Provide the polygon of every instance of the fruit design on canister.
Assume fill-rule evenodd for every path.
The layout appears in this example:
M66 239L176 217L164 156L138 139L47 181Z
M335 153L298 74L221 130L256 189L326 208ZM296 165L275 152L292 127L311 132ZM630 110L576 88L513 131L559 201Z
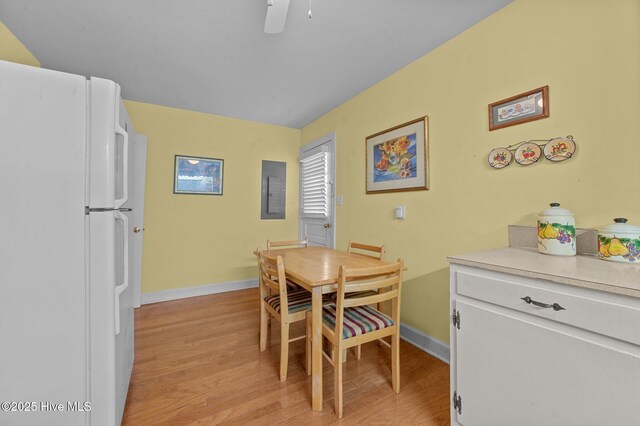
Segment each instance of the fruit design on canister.
M575 239L575 227L571 225L563 225L559 223L543 223L538 220L538 237L542 240L557 240L561 244L572 244ZM540 244L544 244L541 240Z
M598 250L601 256L607 258L614 256L621 256L628 261L634 262L640 258L640 239L633 240L626 238L619 238L614 235L612 238L600 235L598 241Z

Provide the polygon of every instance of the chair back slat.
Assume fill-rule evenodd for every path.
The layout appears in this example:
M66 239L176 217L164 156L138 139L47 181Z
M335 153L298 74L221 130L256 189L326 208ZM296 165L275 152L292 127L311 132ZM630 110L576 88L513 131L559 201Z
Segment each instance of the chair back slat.
M262 273L266 276L277 277L278 275L277 265L273 265L268 261L262 261L260 264L261 269L261 273ZM268 259L266 256L264 257ZM277 259L272 259L275 260Z
M280 292L280 286L278 282L273 280L270 278L264 278L263 276L263 284L270 288L276 292Z
M382 260L385 253L385 249L384 245L381 246L377 246L366 244L350 241L348 247L348 252L376 258Z
M388 287L396 283L398 279L397 275L386 276L369 279L360 280L352 282L346 282L345 293L359 292L362 291L376 290L380 288Z
M374 295L358 297L349 297L344 300L344 307L354 307L359 306L370 305L378 303L396 298L398 294L398 290L392 290L385 292Z
M345 280L350 284L358 279L361 279L369 277L378 277L384 275L389 275L397 273L397 262L392 264L382 265L359 268L345 268Z
M309 246L308 237L303 240L295 240L279 241L275 241L267 240L267 251L271 251L272 248L292 248L297 247L301 248Z

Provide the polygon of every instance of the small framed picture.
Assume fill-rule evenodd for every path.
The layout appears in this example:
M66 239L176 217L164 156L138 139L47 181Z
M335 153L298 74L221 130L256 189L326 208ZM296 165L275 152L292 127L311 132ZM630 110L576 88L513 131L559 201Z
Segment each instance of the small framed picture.
M490 131L514 125L549 117L549 89L547 85L518 95L489 104L488 108L489 112L489 129Z
M200 157L195 157L176 155L174 169L174 194L220 195L223 195L223 182L224 160L220 159Z
M366 138L366 194L406 191L426 190L429 188L428 175L428 117L425 116L372 135Z

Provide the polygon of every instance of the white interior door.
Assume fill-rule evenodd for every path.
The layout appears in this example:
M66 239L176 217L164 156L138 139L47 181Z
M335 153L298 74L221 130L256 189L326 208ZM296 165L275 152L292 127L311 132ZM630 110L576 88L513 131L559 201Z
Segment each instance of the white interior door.
M332 133L302 147L300 151L299 220L299 238L302 239L308 236L310 245L335 248L335 157L335 133Z
M133 287L134 307L140 307L141 299L141 275L144 222L144 199L146 168L147 137L144 135L134 134L133 143L133 167L132 171L133 181L133 196L131 199L132 217L131 224L129 228L131 239L130 238L131 278Z

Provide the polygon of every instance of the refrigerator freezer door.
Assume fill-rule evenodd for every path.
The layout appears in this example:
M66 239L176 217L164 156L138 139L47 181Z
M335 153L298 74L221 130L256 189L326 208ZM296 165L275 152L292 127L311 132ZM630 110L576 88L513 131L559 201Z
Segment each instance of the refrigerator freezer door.
M88 402L87 320L88 312L86 305L88 294L85 257L87 243L85 205L86 110L86 81L84 77L0 61L0 190L2 205L0 214L0 401L48 401L65 404L65 412L38 411L29 413L0 411L0 424L41 425L85 425L87 413L66 411L66 401Z
M93 77L90 80L90 166L89 207L94 208L112 208L116 209L122 207L128 200L129 184L128 180L129 170L129 138L127 130L121 126L121 109L120 86L111 81Z

